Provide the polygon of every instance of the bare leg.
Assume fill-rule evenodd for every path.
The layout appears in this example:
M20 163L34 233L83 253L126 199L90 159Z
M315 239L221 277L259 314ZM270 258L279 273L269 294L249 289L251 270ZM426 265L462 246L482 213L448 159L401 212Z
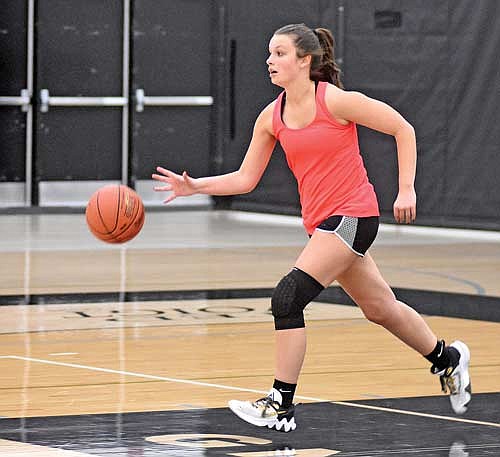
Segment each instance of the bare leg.
M363 259L357 255L334 234L316 231L297 260L296 267L313 277L326 288L334 279L338 279L341 284L361 308L368 319L383 326L407 344L425 356L432 352L437 343L437 339L425 322L415 311L397 300L390 288L381 276L375 264L368 254ZM252 402L233 400L229 402L230 409L239 417L252 424L286 431L295 430L294 408L287 405L293 390L287 395L287 404L283 410L271 405L282 401L275 397L274 388L269 397ZM276 335L276 379L289 384L296 384L302 367L306 349L306 332L304 327L286 330L277 330ZM463 395L449 398L460 398L454 410L463 412L470 400L470 392L464 391ZM465 374L463 378L468 380L467 365L464 365ZM281 393L285 394L285 389L278 389Z
M338 282L357 304L369 320L384 327L406 344L417 351L422 355L426 355L432 352L436 345L437 338L422 317L413 309L396 299L392 291L381 275L371 256L367 253L364 258L360 258L348 269L337 277Z
M313 277L325 287L329 285L337 275L349 268L359 257L336 236L329 233L315 232L297 260L295 266ZM304 327L299 329L281 330L276 331L276 366L275 373L276 379L287 383L296 384L301 370L306 350L306 331Z
M281 330L276 330L276 362L275 377L281 381L292 384L297 384L298 377L304 360L306 349L306 333L305 328L297 328L299 329Z

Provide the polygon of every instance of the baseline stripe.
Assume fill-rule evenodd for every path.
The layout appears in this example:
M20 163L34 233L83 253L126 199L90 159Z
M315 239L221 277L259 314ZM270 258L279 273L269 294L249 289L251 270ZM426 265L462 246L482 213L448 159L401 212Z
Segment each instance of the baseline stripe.
M432 414L416 412L407 410L402 410L390 408L369 405L353 403L349 402L337 401L331 401L332 404L375 410L407 415L423 417L465 423L477 425L491 426L495 427L500 428L500 423L494 423L469 419L465 419L457 417L436 415Z
M184 379L166 377L133 372L110 369L71 363L60 362L35 358L19 356L1 356L1 358L7 358L67 367L128 376L161 381L186 384L198 386L262 394L266 394L266 391L230 386ZM317 402L327 402L332 404L357 408L373 410L406 415L416 416L462 423L500 428L500 423L496 423L462 418L423 413L411 411L369 405L311 397L301 396L297 396L294 398Z
M173 378L132 372L89 366L77 364L53 361L49 360L18 356L5 356L4 358L23 360L33 362L43 363L51 365L62 366L73 368L90 370L92 371L123 375L134 377L177 383L181 383L205 387L209 387L230 390L243 391L255 393L268 393L262 391L229 386L211 383L207 383L203 382L184 379Z

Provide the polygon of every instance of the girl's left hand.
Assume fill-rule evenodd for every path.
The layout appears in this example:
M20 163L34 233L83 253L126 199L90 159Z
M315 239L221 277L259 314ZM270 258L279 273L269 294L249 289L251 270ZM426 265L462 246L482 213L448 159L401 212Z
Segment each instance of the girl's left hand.
M393 210L395 219L398 223L406 223L408 224L414 222L416 218L416 193L413 188L408 190L400 190L396 199L393 206Z

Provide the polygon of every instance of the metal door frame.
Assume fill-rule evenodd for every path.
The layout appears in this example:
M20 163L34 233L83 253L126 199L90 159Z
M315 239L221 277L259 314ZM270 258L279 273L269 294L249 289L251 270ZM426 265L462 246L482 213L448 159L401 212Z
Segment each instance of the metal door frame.
M32 202L32 169L33 147L33 108L32 104L33 88L34 45L34 4L35 0L28 0L27 23L27 43L26 88L21 90L20 96L4 96L0 97L0 106L19 106L22 111L26 113L25 140L25 183L9 182L0 183L0 207L13 206L31 206Z

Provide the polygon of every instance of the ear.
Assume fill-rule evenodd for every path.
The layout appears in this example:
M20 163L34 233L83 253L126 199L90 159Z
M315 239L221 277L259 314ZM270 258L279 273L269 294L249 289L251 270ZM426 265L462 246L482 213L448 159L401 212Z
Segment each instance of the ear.
M303 68L311 65L312 60L312 56L311 55L307 55L303 57L300 60L300 66Z

